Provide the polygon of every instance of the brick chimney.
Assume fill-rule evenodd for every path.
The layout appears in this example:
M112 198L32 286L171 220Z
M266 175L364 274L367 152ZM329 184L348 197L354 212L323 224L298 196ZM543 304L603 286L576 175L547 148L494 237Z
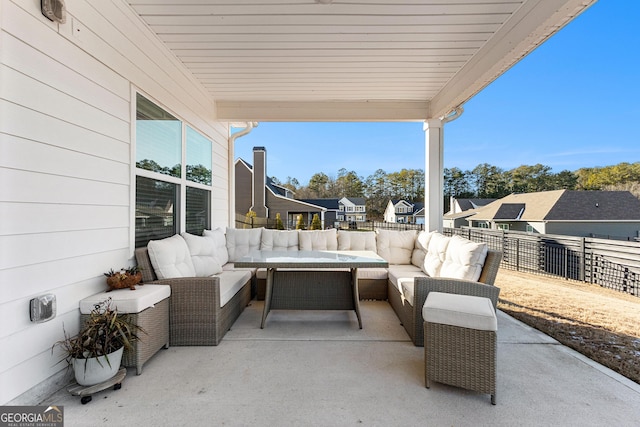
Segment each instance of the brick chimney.
M253 198L252 202L253 204L251 209L257 214L257 217L267 217L266 196L266 147L253 147Z

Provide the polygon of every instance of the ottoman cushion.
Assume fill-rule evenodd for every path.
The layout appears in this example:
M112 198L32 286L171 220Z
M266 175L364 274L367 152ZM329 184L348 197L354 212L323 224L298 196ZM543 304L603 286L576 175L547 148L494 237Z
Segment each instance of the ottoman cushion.
M422 310L423 319L427 322L436 323L478 330L491 331L497 331L497 320L493 306L491 302L488 298L464 295L434 292L430 292L426 300Z
M80 301L80 308L81 314L90 314L95 305L110 298L112 299L112 308L116 308L121 313L139 313L161 301L169 297L171 293L171 289L169 285L156 285L148 284L146 285L137 285L135 291L128 289L122 289L109 292L102 292L86 298Z

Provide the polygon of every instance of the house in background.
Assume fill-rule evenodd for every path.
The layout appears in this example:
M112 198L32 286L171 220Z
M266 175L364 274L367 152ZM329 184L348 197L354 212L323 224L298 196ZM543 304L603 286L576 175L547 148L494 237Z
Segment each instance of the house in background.
M324 220L323 224L327 227L333 226L337 222L363 222L367 220L366 205L366 198L352 198L345 197L341 198L299 199L310 204L324 207L326 211L324 214Z
M424 203L419 202L413 203L401 199L399 200L390 200L384 212L384 221L391 223L417 223L416 221L421 217L416 214L422 211L422 221L424 224Z
M253 152L253 166L242 159L237 159L235 163L235 211L237 216L245 216L249 210L255 211L258 217L275 221L277 214L279 213L285 227L290 229L295 228L299 214L303 216L303 222L308 225L311 223L314 214L318 214L322 224L334 224L326 220L325 215L330 210L322 205L294 199L294 193L288 188L275 184L272 179L267 176L266 169L266 147L254 147Z
M477 209L497 200L493 198L460 198L450 197L450 209L447 213L443 215L443 227L448 228L459 228L463 226L467 226L468 224L467 218L475 213Z
M467 219L469 226L483 228L522 231L535 233L599 237L603 236L624 237L638 237L640 232L640 200L627 191L582 191L557 190L551 191L510 195L477 209Z
M358 222L362 222L366 221L366 199L361 197L352 197L350 198L344 197L339 200L339 210L338 219L339 221Z
M366 221L366 207L364 198L346 198L294 199L295 193L287 188L276 184L267 175L266 171L267 163L265 147L253 147L253 165L240 158L235 161L235 197L236 215L244 217L249 210L255 211L258 217L274 220L279 212L285 228L295 228L298 216L302 215L305 224L310 225L314 214L318 215L324 227L333 227L336 221Z

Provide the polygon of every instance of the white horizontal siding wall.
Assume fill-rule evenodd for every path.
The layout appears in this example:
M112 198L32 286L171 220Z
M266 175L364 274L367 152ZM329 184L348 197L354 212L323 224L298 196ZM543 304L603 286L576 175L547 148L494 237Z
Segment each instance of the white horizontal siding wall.
M40 1L0 0L0 350L0 403L32 404L60 378L65 366L57 363L60 354L51 354L52 344L63 337L63 326L71 335L77 331L79 324L78 300L105 289L103 271L131 264L133 250L133 219L132 112L135 89L139 89L211 139L214 149L213 226L229 225L227 124L213 122L214 105L206 93L140 22L123 1L67 0L67 24L53 24L40 14ZM57 298L57 317L49 323L35 324L29 321L29 300L35 296L53 292Z

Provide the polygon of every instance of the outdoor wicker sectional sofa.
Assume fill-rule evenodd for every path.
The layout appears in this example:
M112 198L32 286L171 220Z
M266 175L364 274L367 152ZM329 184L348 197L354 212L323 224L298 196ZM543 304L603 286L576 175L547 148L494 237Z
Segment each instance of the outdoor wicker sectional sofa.
M389 262L389 267L363 269L359 272L358 285L360 299L388 300L416 346L423 346L423 330L422 307L429 291L454 292L466 290L466 284L481 282L489 286L493 285L501 258L500 252L488 250L486 244L473 242L457 236L448 237L436 232L409 230L346 231L338 230L291 231L263 229L225 229L205 230L203 236L184 234L150 242L147 248L138 248L135 253L138 264L142 269L144 283L160 283L171 285L170 312L170 345L217 345L254 295L259 299L264 297L265 271L235 268L234 263L253 250L295 251L300 250L372 250Z

